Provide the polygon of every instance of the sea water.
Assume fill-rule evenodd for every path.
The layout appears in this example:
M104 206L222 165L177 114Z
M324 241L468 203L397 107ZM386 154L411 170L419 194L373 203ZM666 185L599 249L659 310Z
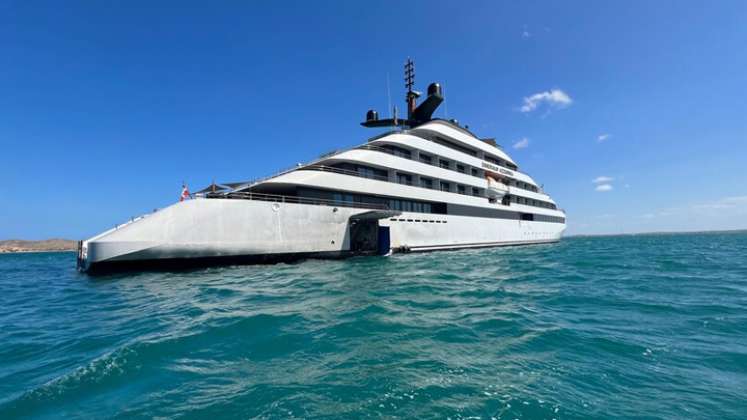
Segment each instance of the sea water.
M628 418L747 418L747 233L711 233L567 238L550 245L355 258L337 261L310 260L291 264L222 267L180 272L146 272L94 277L76 273L74 253L0 254L0 419L31 418L461 418L499 419Z

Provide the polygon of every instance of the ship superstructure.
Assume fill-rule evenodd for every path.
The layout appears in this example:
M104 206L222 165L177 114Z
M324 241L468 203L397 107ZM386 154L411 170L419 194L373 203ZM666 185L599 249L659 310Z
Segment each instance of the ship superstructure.
M407 117L380 119L376 111L368 110L364 127L386 127L391 129L354 148L333 152L265 179L238 183L213 184L195 194L195 198L178 203L110 230L79 244L79 269L92 272L118 268L175 267L201 265L280 261L311 257L333 257L509 245L541 244L558 241L566 227L565 214L532 178L521 171L516 163L493 139L479 138L454 120L433 118L433 113L443 101L441 85L434 83L428 86L426 98L418 105L420 93L413 90L413 64L406 63Z

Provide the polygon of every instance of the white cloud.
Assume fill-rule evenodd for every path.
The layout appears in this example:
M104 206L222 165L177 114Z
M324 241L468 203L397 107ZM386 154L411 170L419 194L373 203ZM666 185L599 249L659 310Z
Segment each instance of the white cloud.
M528 97L524 97L524 104L520 107L520 111L525 113L530 112L538 108L541 104L545 103L550 107L560 109L570 106L573 102L568 94L559 89L552 89L554 90L536 93Z
M522 34L522 38L526 39L531 37L533 35L528 31L527 26L528 25L524 25Z
M525 137L518 140L513 144L513 148L516 149L523 149L528 147L530 142L531 141L527 138Z
M607 140L611 137L611 134L605 133L600 135L597 138L597 142L601 143Z
M600 184L595 187L595 190L599 192L605 192L613 190L613 186L609 184Z
M614 178L607 176L600 176L591 181L595 184L601 184L613 182Z

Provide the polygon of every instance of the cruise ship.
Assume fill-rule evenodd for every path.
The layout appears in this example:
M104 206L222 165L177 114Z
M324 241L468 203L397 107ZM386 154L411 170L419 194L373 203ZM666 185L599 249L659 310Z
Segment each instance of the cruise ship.
M413 90L413 63L408 60L405 69L407 116L398 119L396 107L391 118L380 118L376 111L368 110L363 126L390 130L373 137L358 146L325 154L312 162L301 164L264 179L234 183L212 184L188 199L124 223L78 244L78 269L91 273L123 269L178 268L224 264L236 264L286 261L307 258L338 258L359 255L387 255L392 253L549 243L559 241L566 226L566 215L537 182L521 170L515 161L491 138L480 138L454 120L433 118L434 112L444 100L441 85L431 83L423 100L418 103L422 93Z

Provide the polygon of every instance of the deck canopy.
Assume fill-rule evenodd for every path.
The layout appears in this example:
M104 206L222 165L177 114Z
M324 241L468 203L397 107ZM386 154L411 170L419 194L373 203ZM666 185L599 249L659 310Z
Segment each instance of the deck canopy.
M386 210L372 210L350 216L350 220L356 221L363 220L376 220L394 217L402 214L402 211Z

